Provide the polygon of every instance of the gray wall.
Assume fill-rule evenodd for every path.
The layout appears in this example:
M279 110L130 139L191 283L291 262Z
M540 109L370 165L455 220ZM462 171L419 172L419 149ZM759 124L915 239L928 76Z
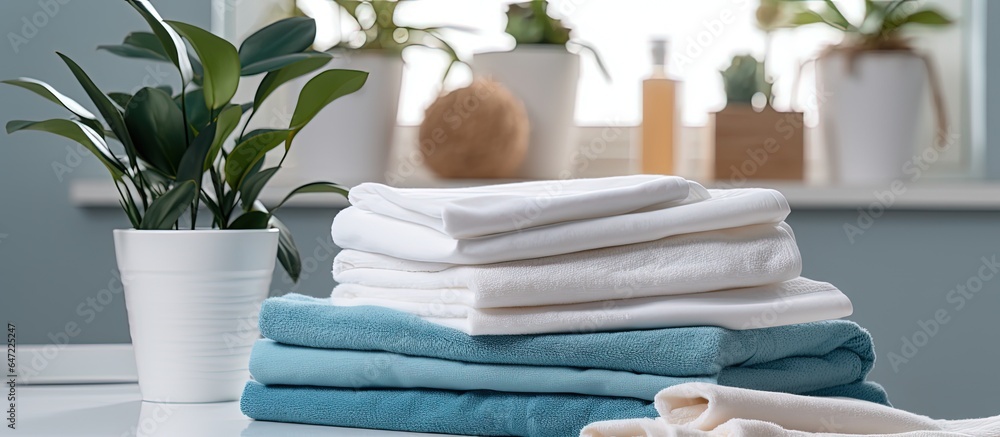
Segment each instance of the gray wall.
M1000 414L1000 378L995 374L1000 358L997 338L1000 328L996 314L1000 304L1000 274L985 283L980 291L964 299L955 289L978 275L983 257L1000 262L1000 213L892 211L886 213L861 235L855 235L853 245L844 230L844 224L858 224L859 211L794 211L788 220L795 232L804 260L804 276L833 283L852 299L855 311L851 318L873 334L878 360L871 378L885 386L895 406L941 418L959 418ZM947 322L935 330L930 322L941 310ZM934 334L925 342L921 322ZM913 343L916 335L916 350L904 346L903 336ZM890 353L907 361L891 364ZM967 301L959 310L958 300Z
M790 219L802 248L807 276L837 284L855 301L855 320L873 332L879 359L873 378L886 386L897 406L942 418L957 418L1000 413L1000 390L997 311L1000 306L1000 279L990 281L961 309L948 300L948 292L977 274L983 256L990 257L1000 251L1000 213L895 211L886 214L852 244L843 232L843 224L857 222L857 211L796 211ZM79 209L68 204L68 182L73 176L104 176L88 156L79 165L63 140L37 132L0 137L0 319L16 324L21 343L48 343L71 321L82 326L72 343L129 342L125 313L116 278L111 229L128 226L118 209ZM154 64L121 59L93 49L100 44L119 42L127 31L145 29L144 23L119 0L52 0L60 7L16 52L10 44L0 44L0 78L28 76L44 79L80 102L87 99L53 52L56 48L77 60L102 87L129 90L141 84L147 76L159 76ZM294 231L306 261L303 281L293 287L281 273L275 276L273 295L293 291L320 296L327 294L333 285L328 272L333 249L329 244L328 227L335 211L316 209L288 209L282 218ZM60 109L19 89L5 86L0 87L0 121L61 116ZM21 34L24 21L46 11L35 1L4 1L0 7L0 30L9 43L9 33ZM174 0L156 2L164 16L205 26L210 22L208 0ZM903 351L903 337L919 337L920 322L930 319L943 310L949 321L918 349ZM993 72L1000 70L1000 56L992 49L989 64ZM60 180L52 165L64 165L72 171ZM909 360L894 367L888 358L891 352ZM993 7L991 22L1000 22L1000 13Z
M71 343L129 343L125 310L117 278L111 230L130 226L119 208L80 209L68 202L68 190L72 178L107 178L106 172L88 155L81 156L70 142L45 133L24 132L0 135L0 321L15 323L21 343L44 343L61 337L69 321L81 326ZM143 85L163 83L177 85L177 76L170 65L125 59L94 49L101 44L118 44L129 31L149 29L137 13L120 0L35 0L0 2L0 79L25 76L41 79L94 111L86 95L54 51L60 51L77 61L103 90L133 91ZM332 286L329 270L332 258L328 225L336 211L290 209L282 214L283 221L292 228L304 257L303 280L293 285L283 273L276 274L272 294L309 290L316 294L328 293ZM0 124L13 119L39 120L66 116L65 110L22 89L0 83ZM163 17L209 27L211 2L206 0L154 1ZM33 20L42 26L24 24Z

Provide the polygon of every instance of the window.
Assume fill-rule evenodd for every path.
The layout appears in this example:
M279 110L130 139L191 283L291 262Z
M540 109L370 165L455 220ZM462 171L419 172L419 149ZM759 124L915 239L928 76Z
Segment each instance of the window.
M641 123L640 82L651 72L649 41L656 36L670 39L670 71L683 81L682 108L685 126L704 127L711 112L721 109L726 104L719 70L725 68L734 54L751 53L759 58L764 56L766 37L755 25L756 0L686 1L682 0L551 0L550 12L574 28L576 37L598 49L613 78L606 82L589 54L583 54L576 112L577 123L583 126L634 125ZM914 46L932 57L937 70L951 129L960 139L935 166L935 172L967 174L972 154L970 103L972 66L978 62L970 51L978 37L969 32L976 0L925 0L955 19L959 24L944 30L919 31L912 34ZM472 33L450 30L443 32L466 60L476 53L510 49L514 42L503 33L505 0L419 0L402 5L397 11L400 22L415 25L457 25L478 30ZM775 107L780 110L792 108L805 111L807 125L815 127L815 85L810 61L828 45L840 42L841 34L824 26L816 26L775 31L767 61L769 73L775 78ZM457 67L442 86L440 79L448 60L442 52L413 46L403 53L407 64L403 81L398 118L399 125L419 125L424 108L444 89L462 86L472 78L469 68ZM340 32L340 23L334 21L330 0L297 0L300 7L321 20L321 39ZM923 136L927 143L914 145L915 152L930 145L935 126L928 91ZM865 8L861 0L837 1L850 20L859 16ZM811 141L810 154L815 159L818 141ZM792 91L801 67L802 72L797 92Z

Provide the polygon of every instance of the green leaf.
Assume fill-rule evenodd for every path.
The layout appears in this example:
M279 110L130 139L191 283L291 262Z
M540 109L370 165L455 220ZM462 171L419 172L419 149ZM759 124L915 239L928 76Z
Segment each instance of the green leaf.
M905 17L896 27L898 27L908 23L919 24L934 26L944 26L952 24L954 22L936 10L929 9L925 9L913 13Z
M121 92L110 92L106 94L111 100L121 108L125 108L128 102L132 97L132 95L127 93Z
M817 23L825 23L823 17L814 11L810 10L806 10L798 13L794 15L789 24L796 26L800 26L812 24Z
M302 265L299 251L295 243L290 231L277 217L271 216L269 222L269 227L274 228L279 230L278 260L286 272L292 280L297 282L301 273Z
M196 26L176 21L166 21L174 29L190 41L203 66L202 84L206 103L208 108L213 110L221 108L228 104L236 92L240 80L239 65L239 57L235 48L226 40Z
M586 43L575 41L571 43L577 46L584 50L589 52L593 55L598 67L605 79L605 80L610 81L611 77L609 72L600 55L594 47Z
M119 201L119 203L129 219L131 224L135 228L139 228L141 224L141 216L139 211L134 201L131 197L128 197Z
M109 171L117 182L123 177L126 169L108 148L106 143L92 128L78 121L59 119L51 119L37 122L32 121L14 120L7 123L6 128L8 134L23 130L31 130L47 132L62 136L78 142L96 156Z
M223 216L223 215L219 206L214 199L208 196L203 193L201 193L200 197L202 201L210 211L215 219L215 225Z
M162 58L157 54L142 48L124 44L122 45L101 45L96 48L99 50L104 50L116 55L127 58L148 59L169 62L170 59Z
M238 125L241 119L243 111L241 106L229 106L222 111L218 117L216 123L217 126L211 148L206 157L203 170L207 170L211 167L225 142Z
M320 52L316 52L309 57L277 70L269 72L262 80L258 86L254 99L253 108L256 111L266 98L280 86L289 81L314 71L326 65L332 57L329 53Z
M281 67L280 66L262 70L263 63L286 55L297 54L306 50L314 43L316 32L316 24L312 18L304 17L293 17L278 21L263 28L246 38L239 48L239 64L243 66L243 75L251 75Z
M179 107L183 107L187 116L188 125L196 131L200 131L210 123L210 114L205 101L205 95L202 89L193 87L189 87L188 91L184 95L184 99L183 103L180 95L174 97L175 104Z
M137 148L133 142L123 116L118 107L108 96L103 93L76 62L61 53L56 52L69 68L97 108L117 138L123 145L130 163L134 167L136 167Z
M314 58L318 52L311 53L299 53L280 56L266 59L262 61L244 66L241 70L241 75L248 76L266 72L270 72L304 60ZM329 54L326 58L329 59Z
M203 79L204 69L202 64L198 58L194 55L189 53L189 62L191 63L192 69L194 76L192 82L199 86L203 86Z
M262 190L273 176L274 176L281 167L273 167L268 169L262 170L247 177L240 188L241 194L241 202L243 203L245 212L250 210Z
M159 89L146 87L135 94L125 109L124 119L133 143L137 145L137 152L142 159L161 172L174 177L187 147L182 112L169 95Z
M140 229L147 230L166 230L171 228L190 206L197 196L198 192L196 185L193 181L185 181L176 185L151 203L141 224Z
M338 98L356 92L363 86L367 79L368 73L363 71L334 69L321 72L306 83L299 95L289 128L296 131L302 128L326 106Z
M188 56L186 47L180 36L171 27L166 24L148 0L127 0L128 3L136 9L148 24L155 35L159 40L167 56L170 60L177 68L181 76L182 82L186 84L192 80L193 76L193 72L190 60Z
M841 12L834 2L831 0L824 0L827 7L826 13L824 15L824 20L829 24L842 30L849 30L854 29L852 25Z
M266 229L268 225L269 215L268 213L260 211L251 211L245 213L238 217L229 225L228 229Z
M293 190L277 205L272 210L272 211L276 210L285 204L290 199L297 194L316 193L337 193L347 198L349 190L337 184L330 182L315 182L313 183L305 184Z
M181 181L190 180L195 182L199 191L204 171L204 164L215 139L217 127L216 123L212 123L200 132L187 149L179 163L176 180Z
M133 32L128 34L121 45L106 45L98 46L98 50L105 50L120 56L132 58L148 59L166 62L171 62L159 39L155 34L148 32Z
M103 127L93 114L81 105L72 99L62 94L46 83L35 79L22 77L18 79L4 80L0 82L20 87L31 91L48 100L60 105L81 119L81 121L99 133L103 134Z
M273 149L287 139L290 132L289 130L263 129L249 134L229 153L225 166L225 174L227 182L232 187L239 188L252 167L265 156L267 152Z
M240 107L243 113L245 113L255 107L255 102L251 101L252 102L248 102L241 104L237 105L235 105Z

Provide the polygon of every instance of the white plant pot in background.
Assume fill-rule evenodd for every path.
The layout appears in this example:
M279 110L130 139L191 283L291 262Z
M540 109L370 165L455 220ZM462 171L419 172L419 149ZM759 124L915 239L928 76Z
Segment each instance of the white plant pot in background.
M578 55L567 52L563 45L521 45L509 52L478 54L473 57L473 70L478 75L489 77L501 83L524 102L530 123L529 147L517 177L528 179L553 179L566 178L571 168L571 160L577 148L577 134L574 118L580 63Z
M267 297L274 267L278 241L278 230L172 230L166 231L114 230L116 255L123 285L129 325L135 355L142 400L157 402L216 402L237 400L249 376L248 363L251 347L258 337L257 319L261 302Z
M358 50L337 55L324 69L349 69L365 71L369 73L366 83L359 91L340 98L322 110L296 137L289 156L291 171L286 172L301 181L325 180L351 186L363 182L383 182L391 151L396 123L403 68L402 58L397 54ZM293 108L299 91L312 75L297 79L289 108Z
M883 184L902 177L904 164L915 154L921 112L928 76L925 63L919 56L905 52L884 51L863 53L854 58L854 64L849 66L848 56L839 52L824 55L817 60L817 96L821 128L833 165L833 174L837 182L850 185L870 185Z

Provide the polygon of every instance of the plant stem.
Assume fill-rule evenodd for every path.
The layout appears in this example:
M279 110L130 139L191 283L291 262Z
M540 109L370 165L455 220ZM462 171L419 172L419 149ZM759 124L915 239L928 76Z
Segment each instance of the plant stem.
M191 208L191 230L195 230L197 221L197 214L199 206L199 199L196 195Z
M185 136L185 142L187 146L190 146L190 141L189 134L190 128L189 123L187 118L186 105L186 85L182 79L181 86L181 97L182 109L183 125Z
M139 193L143 206L143 211L146 211L149 207L146 192L146 188L148 187L148 183L145 179L141 171L135 170L140 183L136 185L136 182L133 178L133 184L137 186L137 190Z
M237 137L237 142L241 142L245 134L247 128L256 112L257 111L252 109L250 114L247 119L246 123L242 126L241 132L238 138Z

